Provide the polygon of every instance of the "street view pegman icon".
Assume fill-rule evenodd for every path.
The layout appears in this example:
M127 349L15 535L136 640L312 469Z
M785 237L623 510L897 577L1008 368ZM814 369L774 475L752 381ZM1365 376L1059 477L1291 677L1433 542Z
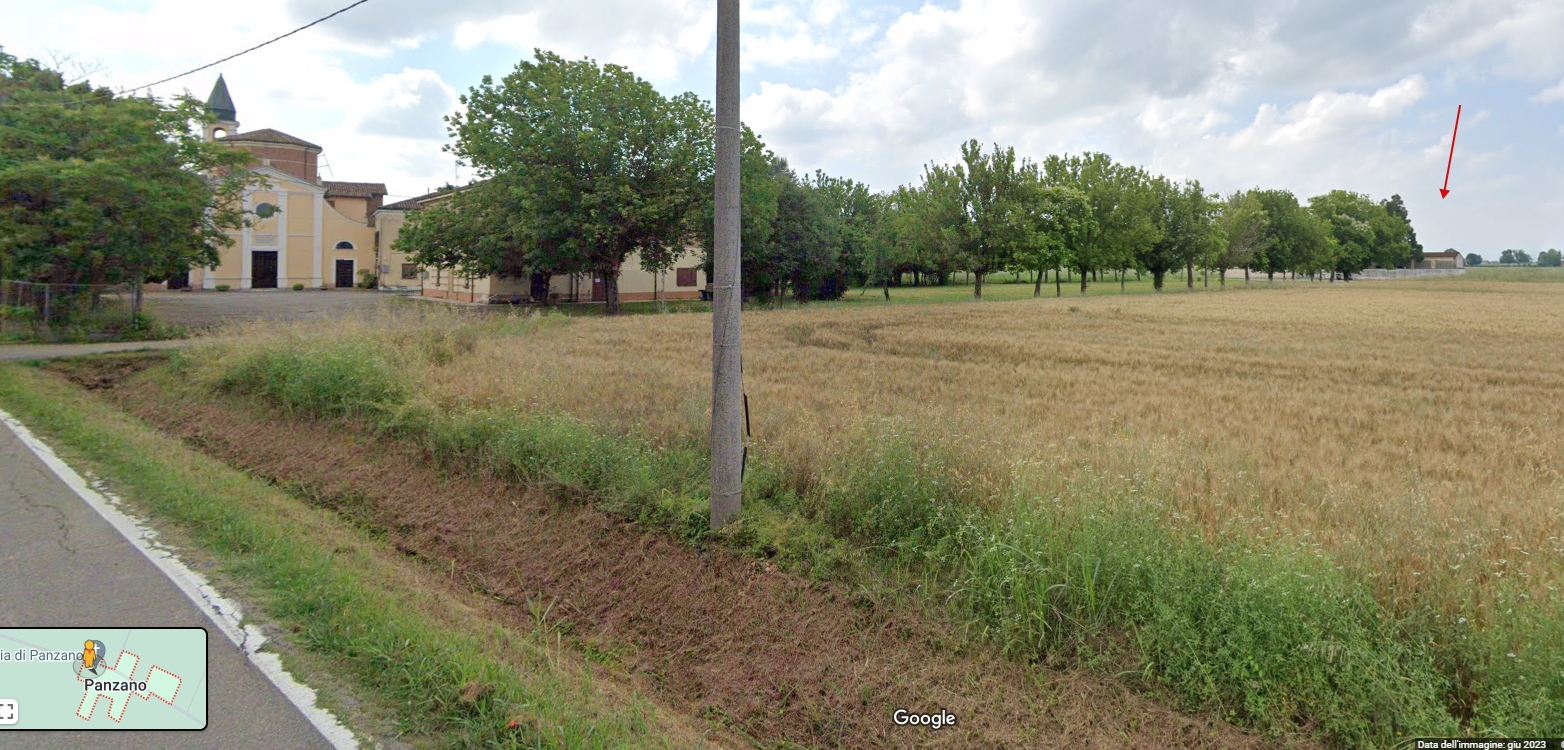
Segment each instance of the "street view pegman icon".
M82 660L82 669L96 675L101 673L104 658L104 644L97 640L87 640L84 644Z

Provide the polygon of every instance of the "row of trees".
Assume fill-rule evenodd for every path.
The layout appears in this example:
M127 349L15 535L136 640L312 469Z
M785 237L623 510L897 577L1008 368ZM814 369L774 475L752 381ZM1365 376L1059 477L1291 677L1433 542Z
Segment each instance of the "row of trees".
M1083 293L1090 279L1147 273L1160 291L1168 273L1182 270L1191 286L1197 270L1216 273L1220 281L1230 268L1263 273L1326 274L1348 278L1369 266L1396 267L1421 259L1421 250L1399 195L1377 203L1365 195L1339 190L1311 198L1305 206L1289 191L1256 189L1223 196L1205 191L1197 180L1176 181L1116 162L1103 153L1048 157L1040 164L1016 157L1013 149L995 146L986 154L975 140L964 145L959 164L927 166L920 185L902 187L884 197L877 243L865 269L870 281L888 288L908 274L944 279L953 269L973 274L975 297L981 297L983 277L996 270L1034 275L1037 294L1050 270L1059 294L1063 275L1077 276Z
M927 165L920 182L880 194L853 180L795 172L746 128L742 161L742 258L745 293L754 298L830 299L854 285L898 286L910 275L913 284L949 282L956 273L970 273L977 298L990 273L1031 274L1038 295L1050 271L1058 295L1067 275L1085 291L1089 280L1148 273L1159 290L1170 272L1183 271L1192 286L1195 271L1281 273L1350 277L1365 268L1406 266L1422 254L1399 195L1381 202L1341 189L1300 202L1290 191L1254 189L1223 196L1208 192L1196 180L1175 181L1094 153L1032 161L997 145L986 152L975 140L963 145L958 163ZM617 278L633 252L647 272L664 272L694 243L711 250L713 115L708 105L690 94L667 98L625 68L538 52L499 82L487 77L462 99L464 111L447 119L455 142L448 148L478 170L483 180L411 218L398 243L416 262L466 275L531 276L539 286L552 274L587 273L603 278L609 313L618 311Z
M245 221L239 197L257 178L243 167L252 159L248 153L204 142L199 126L205 116L200 103L187 97L170 102L115 95L32 60L19 60L0 49L0 278L59 284L133 284L133 312L140 313L140 283L217 262L219 249L231 243L228 233Z
M1499 263L1503 265L1530 265L1534 262L1529 252L1521 249L1505 249L1500 254ZM1538 254L1534 264L1540 267L1561 267L1562 253L1556 249L1549 249ZM1484 260L1475 254L1468 254L1467 259L1467 265L1480 265ZM1472 262L1475 257L1476 262Z

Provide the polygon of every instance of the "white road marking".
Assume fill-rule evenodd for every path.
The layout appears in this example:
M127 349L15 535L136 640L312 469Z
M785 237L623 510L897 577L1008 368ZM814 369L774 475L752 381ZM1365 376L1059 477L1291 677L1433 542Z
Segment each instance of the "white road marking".
M238 605L224 598L199 574L186 567L170 549L155 542L156 532L122 511L106 496L93 488L49 447L6 411L0 408L0 419L21 442L63 482L160 570L232 642L337 750L357 750L359 743L352 733L329 712L317 705L315 691L299 682L282 667L276 654L259 651L266 639L256 626L245 625Z

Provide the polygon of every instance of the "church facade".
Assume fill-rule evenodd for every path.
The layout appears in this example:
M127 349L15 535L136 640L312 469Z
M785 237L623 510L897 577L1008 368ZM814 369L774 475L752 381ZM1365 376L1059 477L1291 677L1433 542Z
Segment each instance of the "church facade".
M221 250L217 265L190 270L188 277L169 284L170 288L191 287L207 290L329 289L365 286L414 292L423 297L465 303L542 302L587 302L604 301L604 280L591 274L554 274L534 285L532 279L460 276L448 269L420 267L395 249L395 241L409 215L449 199L455 193L445 190L386 205L387 187L382 183L320 180L318 165L323 149L318 145L275 129L240 130L237 113L224 79L219 76L205 106L216 120L205 127L207 140L248 150L256 159L250 168L266 180L264 185L249 190L241 199L251 225L231 233L233 244ZM636 253L626 260L619 277L620 299L626 301L697 299L704 297L707 285L699 248L690 245L670 270L652 274L642 269Z
M240 131L237 113L223 77L219 76L205 107L217 120L206 127L206 139L250 151L256 159L251 168L266 179L264 185L246 192L242 200L252 224L232 233L233 244L222 250L217 265L190 270L187 285L201 289L327 289L374 285L390 287L409 286L392 273L395 259L383 255L374 218L387 192L384 183L320 180L318 164L322 149L319 145L273 129Z

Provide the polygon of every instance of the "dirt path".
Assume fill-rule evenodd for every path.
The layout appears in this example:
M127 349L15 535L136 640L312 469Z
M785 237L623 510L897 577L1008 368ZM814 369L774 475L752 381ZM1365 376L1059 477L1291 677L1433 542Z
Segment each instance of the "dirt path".
M662 701L747 735L764 747L787 743L818 747L1171 748L1259 748L1268 743L1218 721L1177 713L1106 678L1077 671L1050 672L1004 659L893 603L875 602L836 586L814 584L750 558L691 548L657 534L642 533L590 508L559 505L541 494L480 478L444 476L417 450L351 432L339 424L270 420L227 401L170 397L145 378L87 377L78 369L74 379L103 390L120 405L211 455L273 481L289 484L349 517L386 530L391 545L510 605L504 613L520 626L529 626L528 601L551 607L549 616L595 660L635 681ZM958 717L955 726L937 731L897 726L890 719L895 708L931 713L945 710Z
M176 339L174 340L135 342L113 342L74 344L11 344L0 346L0 361L22 361L77 357L95 354L163 350L179 348L191 345L197 341L193 339Z

